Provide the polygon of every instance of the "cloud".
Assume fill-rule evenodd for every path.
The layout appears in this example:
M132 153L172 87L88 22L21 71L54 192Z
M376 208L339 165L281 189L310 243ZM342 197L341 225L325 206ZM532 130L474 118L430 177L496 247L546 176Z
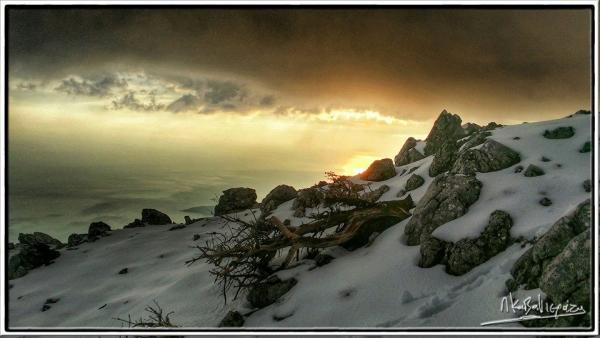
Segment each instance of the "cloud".
M112 109L116 110L127 109L135 111L150 112L156 111L163 110L165 106L156 102L155 96L151 94L149 96L149 101L145 103L141 102L135 95L135 92L132 91L125 94L119 98L112 101Z
M113 89L127 88L127 82L112 75L108 75L96 80L84 79L77 79L73 77L62 80L60 84L54 89L57 91L72 95L86 96L105 97L111 94Z
M197 109L201 103L200 99L196 96L192 94L186 94L169 104L166 108L167 110L175 113L184 112Z
M245 94L240 86L229 81L218 81L212 80L207 82L207 90L204 95L204 98L207 103L213 105L217 105L226 102L234 101L235 100L240 101L244 99Z
M27 91L33 91L37 88L37 84L29 82L22 82L16 85L18 86L16 87L18 90Z

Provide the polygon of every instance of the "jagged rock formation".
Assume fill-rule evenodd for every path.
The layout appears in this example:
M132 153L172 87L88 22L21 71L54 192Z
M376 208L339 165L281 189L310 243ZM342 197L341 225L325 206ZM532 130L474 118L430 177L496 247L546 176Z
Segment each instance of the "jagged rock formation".
M21 277L27 274L29 270L40 266L49 264L55 259L61 255L56 249L60 248L65 245L58 240L46 234L39 232L33 234L19 234L19 252L10 257L7 269L7 276L9 280Z
M526 289L540 288L548 297L548 301L559 303L568 300L573 304L582 305L588 314L584 316L566 317L558 321L552 321L533 323L531 325L558 326L587 326L590 322L590 289L591 245L590 241L591 203L589 199L576 206L574 211L558 220L537 242L517 260L511 271L514 281L508 280L506 285L524 285Z
M400 166L408 164L425 158L426 157L422 154L415 148L417 144L417 140L410 136L405 142L398 154L394 157L394 162L396 166Z
M453 165L451 172L457 174L462 174L471 175L476 173L474 172L490 172L505 169L519 162L520 162L520 154L496 141L489 139L488 138L479 149L469 149L461 153Z
M395 176L396 174L393 161L388 158L376 160L363 172L359 176L361 179L369 181L383 181L391 178Z
M436 120L431 130L426 139L426 144L424 150L424 155L427 156L435 154L441 147L445 143L455 142L466 135L461 125L462 120L458 115L449 113L445 110L443 110Z
M455 160L459 148L456 142L451 140L447 143L442 144L436 152L433 160L429 168L429 173L430 177L435 177L444 172L450 170Z
M261 203L261 210L263 213L267 213L277 208L281 204L297 197L298 193L295 188L284 184L276 187L268 193Z
M220 197L217 205L214 210L215 216L217 216L225 214L243 210L255 207L257 203L256 202L257 196L255 190L250 188L239 187L237 188L231 188L224 191Z
M417 205L414 211L413 216L405 228L405 233L408 245L417 245L429 237L436 228L445 223L464 215L467 211L469 206L477 200L482 186L482 183L473 176L467 176L447 174L443 174L435 178L428 188L426 192Z

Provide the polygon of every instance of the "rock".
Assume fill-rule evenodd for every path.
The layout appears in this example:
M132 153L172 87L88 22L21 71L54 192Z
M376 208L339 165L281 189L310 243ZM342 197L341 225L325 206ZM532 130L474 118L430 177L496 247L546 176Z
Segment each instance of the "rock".
M469 122L463 125L462 126L462 127L464 131L467 136L480 131L482 128L482 127L475 123L474 123Z
M458 145L454 142L450 140L446 143L442 144L435 153L434 158L429 168L429 177L435 177L442 173L447 171L451 169L457 155L456 155L459 149Z
M179 225L175 225L170 228L169 227L169 231L172 231L186 228L186 225L182 224L177 224Z
M591 181L592 180L588 179L583 182L583 187L586 192L591 192Z
M519 173L523 171L524 167L521 165L517 166L516 166L514 170L515 173Z
M481 129L487 131L492 130L503 127L503 125L492 121Z
M378 188L374 190L364 193L361 197L361 198L370 202L375 202L381 198L381 196L390 190L390 187L387 185L383 185Z
M420 248L420 259L418 265L419 267L428 268L440 263L444 260L445 253L448 243L433 237L429 237L421 243Z
M160 225L171 224L173 223L169 216L155 209L143 209L142 212L142 220L141 218L142 223L144 223L148 225Z
M144 227L147 225L144 223L139 219L135 219L134 221L124 226L124 228L129 228Z
M585 142L581 149L578 151L581 153L586 153L591 151L591 145L590 141L586 141L588 142Z
M392 160L388 158L376 160L363 172L359 176L361 179L369 181L383 181L391 178L396 175L394 164Z
M549 198L545 197L543 198L538 202L543 206L548 206L552 205L552 202Z
M243 315L242 315L237 311L229 311L219 324L218 327L241 327L243 326L245 321Z
M469 238L460 240L452 245L446 252L447 258L447 272L454 275L462 275L506 249L511 244L510 232L513 222L509 214L500 210L496 210L490 216L487 226L478 238L474 239Z
M87 236L88 240L92 242L96 240L100 237L106 236L111 231L111 227L107 224L103 222L92 222L88 228L88 232Z
M78 234L74 233L70 235L69 234L67 246L70 247L74 247L79 245L85 242L87 242L87 234Z
M325 195L324 191L322 190L322 186L316 185L311 187L303 189L298 190L298 194L292 205L292 209L295 210L294 215L296 217L304 217L305 215L306 208L312 208L316 207L324 201Z
M191 218L189 217L191 216L186 216L188 215L184 216L184 221L186 225L192 224L193 222Z
M522 139L518 136L516 136L512 138L514 139L512 140L518 140Z
M128 268L124 268L122 269L117 273L120 275L129 273L128 272Z
M424 178L417 174L412 174L407 181L405 186L405 190L407 191L411 191L416 189L423 185L425 181Z
M511 270L512 277L520 284L525 284L528 289L536 288L539 286L540 278L544 268L548 266L552 259L560 254L568 244L570 240L590 228L591 220L591 201L588 199L577 206L572 212L556 221L544 235L536 241L534 245L518 259Z
M514 279L510 278L509 279L505 281L505 285L508 291L511 292L517 291L519 286L518 284Z
M201 235L199 234L194 234L193 237L193 241L198 241L196 240L200 239Z
M263 308L273 303L286 293L298 282L293 278L283 281L276 276L272 276L264 282L259 283L252 287L248 293L247 298L248 302L255 308Z
M462 174L471 175L476 173L474 172L481 172L483 173L501 170L520 162L520 155L516 152L500 143L490 139L487 139L479 149L469 149L460 153L453 166L451 172L455 174Z
M491 136L491 132L486 131L482 131L475 134L468 138L463 142L458 141L458 144L462 152L463 151L469 149L484 143L486 141L487 137Z
M547 156L542 156L541 159L542 162L549 162L552 160L546 157Z
M591 114L591 111L587 110L578 110L578 111L573 114L572 114L566 117L570 118L575 116L576 115L587 115Z
M443 110L436 120L426 139L426 144L424 150L424 155L427 156L435 154L444 143L454 142L459 139L465 136L465 132L461 125L462 120L458 115L452 114L444 110Z
M59 240L52 237L51 236L41 232L35 232L32 234L28 234L20 233L18 237L19 243L24 246L31 246L37 244L46 244L53 248L60 248L65 245Z
M361 226L356 232L352 238L341 244L341 246L347 250L354 250L368 244L371 239L372 241L372 235L376 233L381 233L390 227L405 219L393 216L382 217L374 218L369 221L362 224ZM409 196L402 200L383 202L378 205L382 207L392 207L397 208L399 207L405 210L410 210L414 205L411 197Z
M229 213L236 212L252 208L256 206L256 202L257 196L255 190L250 188L239 187L225 190L220 197L217 206L215 206L215 215L217 216Z
M532 164L530 164L527 168L524 173L524 176L528 177L532 177L541 176L545 174L544 170L539 167Z
M550 139L563 139L572 137L575 133L575 129L573 127L569 126L567 127L559 127L554 129L550 131L549 130L545 130L543 134L544 137Z
M482 183L473 176L468 176L447 174L443 174L435 178L417 205L410 220L405 229L405 233L408 245L416 245L420 244L422 239L426 239L436 228L445 223L463 215L468 211L468 207L478 199L482 185Z
M298 193L294 187L286 185L279 185L269 192L266 197L262 200L261 205L261 209L263 213L268 213L277 208L281 204L297 197Z
M418 161L426 157L422 154L415 148L417 144L417 140L410 136L405 142L398 154L394 157L394 162L396 166L400 166L408 164L414 162Z
M319 254L315 256L314 260L317 266L319 267L330 263L334 258L333 256L326 254Z
M60 254L57 250L53 249L47 244L39 242L27 242L27 244L21 243L21 249L19 253L10 257L9 261L7 274L9 279L15 279L24 276L30 270L34 268L52 263L54 259L58 258Z

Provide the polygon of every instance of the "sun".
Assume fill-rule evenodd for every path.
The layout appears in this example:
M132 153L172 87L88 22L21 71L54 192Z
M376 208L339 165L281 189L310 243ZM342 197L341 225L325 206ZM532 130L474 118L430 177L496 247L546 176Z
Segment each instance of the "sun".
M377 159L376 157L363 155L356 155L343 165L342 170L342 175L357 175L363 172L373 161Z

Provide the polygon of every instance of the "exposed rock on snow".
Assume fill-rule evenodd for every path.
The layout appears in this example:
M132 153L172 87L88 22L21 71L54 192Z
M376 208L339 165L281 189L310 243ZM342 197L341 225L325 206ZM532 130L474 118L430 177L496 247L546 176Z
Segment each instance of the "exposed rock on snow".
M545 130L543 134L544 137L550 139L563 139L572 137L575 133L575 129L573 127L569 126L567 127L559 127L552 130Z
M585 142L579 151L581 153L586 153L591 151L591 145L590 141L586 141L588 142Z
M74 247L79 245L85 242L87 242L87 234L79 234L73 233L68 237L68 241L67 246L70 247Z
M520 257L513 267L511 273L519 285L525 284L526 288L530 289L539 287L540 278L544 270L552 260L562 252L570 240L590 228L591 218L590 199L578 205L569 215L563 217L553 224L551 228L525 253Z
M452 167L452 173L465 174L470 175L476 172L483 172L483 173L501 170L520 162L520 155L513 150L494 140L487 139L479 149L468 149L460 154Z
M583 182L583 187L586 192L591 192L591 188L592 188L591 184L591 180L589 179L588 179Z
M447 246L450 244L434 237L429 237L421 242L420 249L420 257L418 265L424 268L428 268L440 263L444 262L446 250Z
M382 195L389 191L390 187L387 185L383 185L378 188L374 190L364 193L361 197L366 200L373 203L380 199Z
M478 132L474 134L467 138L461 139L458 143L459 147L460 145L461 150L464 150L472 148L481 144L484 143L487 138L488 137L492 135L490 132L486 131L481 131L483 132Z
M273 303L290 290L297 282L297 280L292 278L283 281L276 276L271 276L269 279L252 287L248 293L247 298L248 302L255 308L263 308Z
M468 136L474 133L479 132L482 128L482 127L475 123L468 122L468 123L463 124L462 127L464 131L466 136Z
M425 181L424 178L417 174L412 174L409 178L406 183L405 190L407 191L411 191L416 189L423 185Z
M173 223L169 216L155 209L143 209L142 212L142 217L141 222L150 225L158 225L171 224Z
M451 169L456 157L459 148L455 141L449 140L447 143L441 144L435 153L434 158L429 169L429 173L430 177L434 177L438 175Z
M29 270L40 266L49 264L61 254L55 249L63 246L61 242L43 233L37 232L33 234L19 234L20 249L18 253L10 257L7 270L8 279L13 279L21 277L27 274Z
M417 140L410 136L405 142L398 154L394 157L394 162L396 166L402 166L423 159L425 156L418 151L415 147L417 146Z
M546 197L544 197L539 201L540 205L544 206L548 206L552 205L552 201L548 198Z
M321 189L325 184L318 184L311 187L299 190L297 197L294 201L292 207L294 211L294 217L304 217L305 215L306 208L313 208L317 206L324 201L325 195L324 191Z
M143 227L147 225L139 219L135 219L134 221L124 226L125 229L130 228Z
M531 164L527 167L527 168L524 173L524 176L528 177L532 177L541 176L545 174L545 171L541 168L535 165Z
M334 258L333 256L326 254L318 253L314 258L315 263L317 267L323 266L330 263Z
M59 240L52 237L51 236L41 232L35 232L32 234L26 234L20 233L18 238L19 242L22 246L30 246L38 244L45 244L57 249L65 245Z
M436 120L426 139L426 144L424 150L424 155L427 156L435 154L440 149L443 144L454 142L466 135L461 125L462 120L458 115L449 113L445 110L443 110Z
M268 193L261 203L261 209L264 213L268 213L273 210L281 204L297 197L298 193L294 187L283 184L276 187Z
M221 327L242 327L244 323L244 318L242 314L241 314L237 311L229 311L219 324L218 326Z
M255 207L257 203L256 202L257 196L255 190L250 188L239 187L237 188L231 188L224 191L220 197L218 203L215 207L214 211L216 216L243 210Z
M111 231L111 227L107 224L103 222L94 222L89 225L87 237L88 241L94 241L98 239L100 237L106 236Z
M436 228L445 223L463 215L468 211L468 207L474 203L478 199L482 184L478 179L473 176L465 176L459 175L445 174L437 177L430 185L421 200L418 202L413 215L405 229L408 245L418 245L422 240L427 238Z
M376 160L363 172L359 176L361 179L369 181L382 181L387 180L395 176L396 174L393 161L388 158Z

